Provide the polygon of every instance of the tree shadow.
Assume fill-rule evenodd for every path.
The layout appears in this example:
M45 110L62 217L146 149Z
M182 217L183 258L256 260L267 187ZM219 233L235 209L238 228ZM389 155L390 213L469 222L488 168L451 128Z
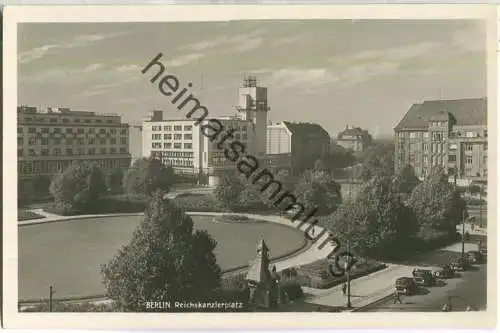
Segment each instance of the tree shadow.
M447 285L447 284L448 283L443 280L436 280L435 285L434 283L433 287L443 287Z

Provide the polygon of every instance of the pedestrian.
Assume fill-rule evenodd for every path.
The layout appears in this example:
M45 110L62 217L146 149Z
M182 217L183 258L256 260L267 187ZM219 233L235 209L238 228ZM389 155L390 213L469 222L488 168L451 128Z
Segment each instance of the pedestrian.
M312 235L314 238L315 234L315 227L313 227L312 230Z
M400 293L397 289L394 294L394 302L393 302L394 304L398 302L401 304L403 304L403 302L402 302Z

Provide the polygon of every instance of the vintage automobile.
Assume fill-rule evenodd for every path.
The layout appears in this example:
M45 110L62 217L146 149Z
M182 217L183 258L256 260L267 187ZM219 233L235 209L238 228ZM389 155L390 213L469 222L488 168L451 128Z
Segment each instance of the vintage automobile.
M435 277L432 272L431 270L423 269L415 269L412 274L415 281L417 285L422 286L431 286L435 284Z
M467 271L470 267L471 266L469 261L467 257L464 257L460 256L454 261L450 264L450 267L455 271Z
M480 251L468 251L467 254L468 261L472 264L480 264L484 262L484 258Z
M454 276L454 271L449 265L445 265L434 271L434 273L433 273L436 278L445 279L453 278Z
M418 287L414 279L409 277L402 277L395 280L395 287L396 291L401 293L405 295L413 295L417 293L418 289Z

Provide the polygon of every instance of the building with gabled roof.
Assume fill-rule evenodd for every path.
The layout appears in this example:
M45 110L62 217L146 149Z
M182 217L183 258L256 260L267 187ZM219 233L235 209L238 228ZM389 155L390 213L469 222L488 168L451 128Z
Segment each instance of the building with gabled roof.
M394 129L395 133L395 168L397 172L406 165L412 165L417 176L423 178L428 175L431 169L438 166L444 167L448 174L464 185L474 181L487 181L487 98L475 98L473 99L435 100L413 104L403 118Z
M347 125L344 130L338 134L336 143L341 146L349 150L355 151L362 151L373 142L373 139L369 132L359 127L354 127Z

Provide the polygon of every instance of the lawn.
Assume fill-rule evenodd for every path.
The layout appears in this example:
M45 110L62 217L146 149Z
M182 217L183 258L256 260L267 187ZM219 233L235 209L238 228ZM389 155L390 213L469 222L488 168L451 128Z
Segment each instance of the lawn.
M47 298L50 284L55 288L54 298L96 295L104 293L99 270L99 265L106 263L122 245L128 243L133 232L140 220L141 216L129 216L125 217L116 217L77 219L62 222L23 226L19 226L19 299L34 299ZM255 257L258 240L264 238L270 249L271 257L282 256L303 246L303 235L295 229L273 223L214 223L212 216L192 216L196 229L206 229L218 242L216 253L219 264L224 271L247 263Z

